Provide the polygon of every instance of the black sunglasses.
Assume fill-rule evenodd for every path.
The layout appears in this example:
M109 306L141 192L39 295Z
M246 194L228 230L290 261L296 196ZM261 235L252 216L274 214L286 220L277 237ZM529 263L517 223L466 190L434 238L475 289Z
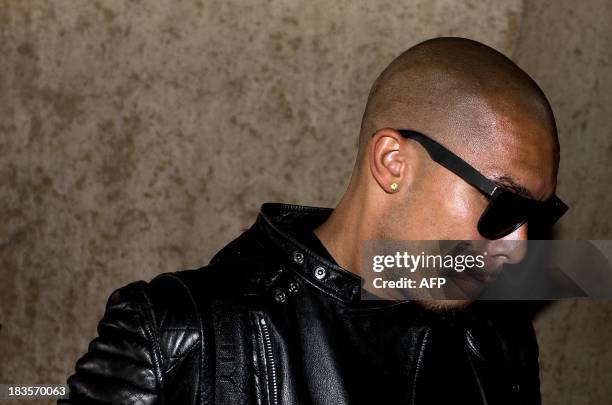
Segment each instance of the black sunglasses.
M478 221L478 232L487 239L499 239L511 233L527 222L529 223L530 232L540 233L550 228L568 210L568 206L555 195L544 201L540 201L524 197L516 193L498 186L494 181L490 180L458 156L437 142L423 134L413 130L403 129L396 130L404 137L415 140L423 146L434 161L451 171L489 198L490 202Z

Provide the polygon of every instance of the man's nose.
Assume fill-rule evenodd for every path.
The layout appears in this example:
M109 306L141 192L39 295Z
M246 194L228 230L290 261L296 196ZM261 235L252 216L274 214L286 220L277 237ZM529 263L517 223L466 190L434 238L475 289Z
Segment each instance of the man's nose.
M528 225L524 224L508 235L503 238L491 241L488 246L487 251L488 255L498 256L506 263L514 264L523 260L527 252L528 229Z

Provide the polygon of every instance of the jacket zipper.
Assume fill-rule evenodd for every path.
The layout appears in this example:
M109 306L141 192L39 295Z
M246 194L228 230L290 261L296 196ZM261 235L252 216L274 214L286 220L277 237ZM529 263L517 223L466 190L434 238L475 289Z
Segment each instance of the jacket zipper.
M263 345L263 353L265 357L265 364L267 379L267 385L269 396L269 401L270 405L278 405L278 385L276 377L276 365L273 354L271 335L267 321L262 315L259 315L259 324L261 332Z

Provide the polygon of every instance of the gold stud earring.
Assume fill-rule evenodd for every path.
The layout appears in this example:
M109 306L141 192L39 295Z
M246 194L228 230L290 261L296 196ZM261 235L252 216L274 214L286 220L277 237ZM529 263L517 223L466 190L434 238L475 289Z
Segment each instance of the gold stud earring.
M397 192L399 187L398 183L395 182L390 185L390 186L391 191L393 192Z

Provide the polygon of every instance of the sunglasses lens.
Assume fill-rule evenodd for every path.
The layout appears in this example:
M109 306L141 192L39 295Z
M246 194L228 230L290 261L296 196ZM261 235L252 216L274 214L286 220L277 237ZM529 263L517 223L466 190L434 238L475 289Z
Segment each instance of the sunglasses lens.
M555 196L544 202L538 202L518 195L510 192L502 192L493 198L479 220L478 229L481 235L489 239L499 239L511 233L522 225L528 221L530 238L534 236L538 238L545 236L547 231L564 215L568 208L559 198Z
M558 197L555 196L547 201L542 203L529 219L529 233L539 239L545 237L547 232L565 213L568 209L567 205L561 201Z
M479 220L478 229L481 235L488 239L499 239L511 233L518 228L528 220L533 209L533 202L516 194L508 192L502 192L493 198Z

